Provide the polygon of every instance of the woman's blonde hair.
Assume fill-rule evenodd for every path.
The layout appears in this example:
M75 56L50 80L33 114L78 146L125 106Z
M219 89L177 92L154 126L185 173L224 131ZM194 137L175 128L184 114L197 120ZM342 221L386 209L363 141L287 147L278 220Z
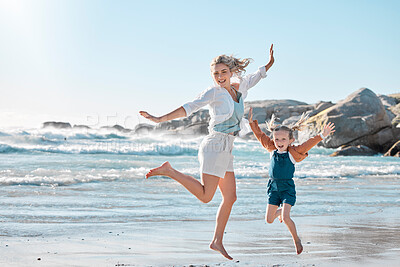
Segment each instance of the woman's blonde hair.
M300 118L297 122L289 126L277 124L276 123L277 117L273 114L270 119L266 124L268 132L269 130L272 134L276 131L282 130L284 131L288 131L289 133L289 139L293 139L293 135L294 131L301 131L307 124L306 122L309 116L304 113L303 113Z
M210 65L211 66L222 63L228 66L231 72L235 75L239 77L245 72L245 68L249 65L252 60L251 58L239 59L241 58L236 58L231 55L232 56L224 55L219 55L213 59Z

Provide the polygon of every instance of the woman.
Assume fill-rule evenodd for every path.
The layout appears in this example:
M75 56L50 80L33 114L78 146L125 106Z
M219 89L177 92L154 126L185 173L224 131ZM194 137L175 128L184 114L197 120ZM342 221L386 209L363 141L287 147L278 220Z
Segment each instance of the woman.
M273 50L273 44L270 48L270 58L268 64L259 68L257 72L243 77L241 76L250 62L250 58L241 60L230 56L222 55L214 58L211 64L211 72L215 85L202 92L194 101L187 103L175 110L160 117L155 117L144 111L138 112L144 117L154 122L158 123L188 116L208 104L210 112L209 134L202 142L199 149L199 155L201 182L191 176L182 173L176 170L167 161L159 167L151 170L146 174L146 178L153 176L167 176L178 182L201 201L207 203L211 201L218 186L223 198L216 217L216 225L213 239L210 244L210 248L219 252L228 259L233 260L224 248L222 241L225 227L229 218L233 204L236 200L236 185L233 164L232 148L235 137L245 126L243 118L244 112L244 99L247 95L247 91L258 83L260 79L266 77L266 73L274 63ZM240 83L231 83L232 76L239 79Z

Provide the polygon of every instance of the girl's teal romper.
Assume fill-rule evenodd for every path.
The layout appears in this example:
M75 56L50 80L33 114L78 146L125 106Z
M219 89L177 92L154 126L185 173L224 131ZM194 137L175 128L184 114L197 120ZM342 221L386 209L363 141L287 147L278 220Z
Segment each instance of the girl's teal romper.
M295 185L293 179L295 168L293 163L289 157L289 152L280 153L276 150L272 153L269 171L269 179L267 187L268 200L268 204L279 206L283 203L287 203L294 207L296 200L296 196Z

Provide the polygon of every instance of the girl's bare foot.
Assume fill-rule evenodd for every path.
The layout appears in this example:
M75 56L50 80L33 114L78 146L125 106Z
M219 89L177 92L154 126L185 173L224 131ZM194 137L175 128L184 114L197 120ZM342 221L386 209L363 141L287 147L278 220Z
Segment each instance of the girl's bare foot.
M152 176L168 176L168 175L172 169L172 167L169 162L165 162L159 167L152 169L145 175L146 179Z
M233 258L227 253L222 244L217 244L214 240L210 245L210 247L211 249L219 252L226 258L230 260L233 260Z
M296 251L298 255L302 253L303 249L303 247L300 239L299 239L296 241L295 242Z
M277 216L279 220L280 224L281 223L283 222L282 215L282 209L281 208L277 210L278 211L275 213L279 215Z

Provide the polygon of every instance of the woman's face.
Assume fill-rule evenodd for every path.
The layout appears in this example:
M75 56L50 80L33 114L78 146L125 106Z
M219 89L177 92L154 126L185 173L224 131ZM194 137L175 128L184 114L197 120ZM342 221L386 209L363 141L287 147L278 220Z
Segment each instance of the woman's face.
M220 63L211 66L211 74L216 84L227 89L231 88L230 87L230 79L232 76L232 74L228 66L222 63Z

